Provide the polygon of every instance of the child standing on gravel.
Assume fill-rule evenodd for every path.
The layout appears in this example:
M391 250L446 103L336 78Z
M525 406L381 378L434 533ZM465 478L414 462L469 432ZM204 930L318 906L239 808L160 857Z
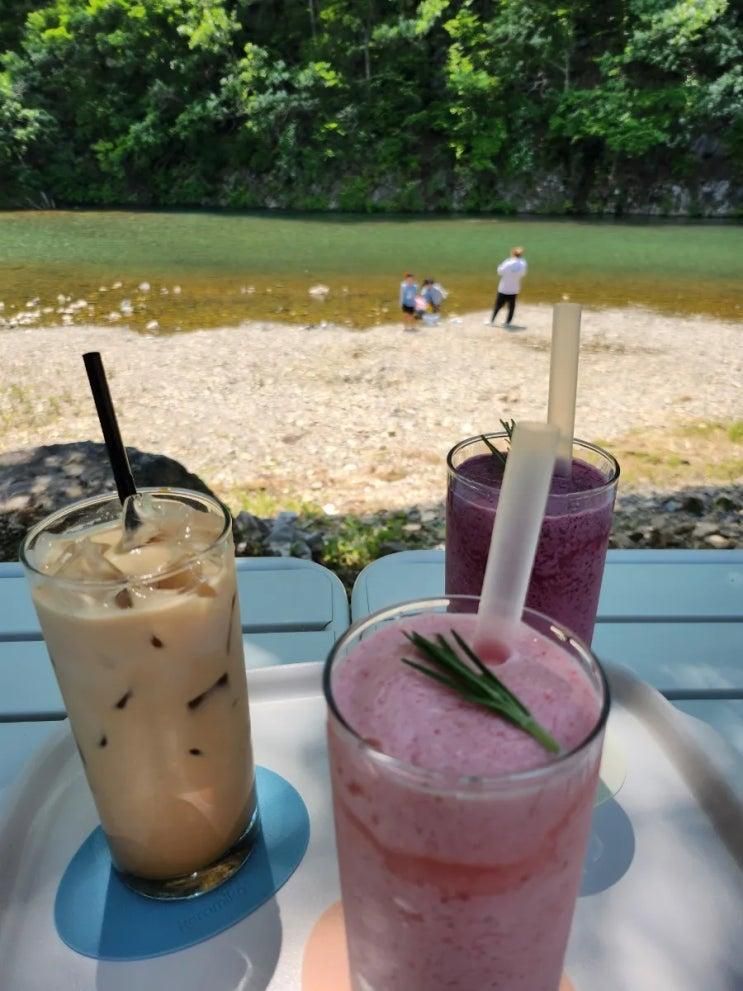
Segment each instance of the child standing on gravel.
M415 326L415 303L418 292L418 287L412 273L407 273L400 285L400 305L403 313L404 327L405 330L412 330Z

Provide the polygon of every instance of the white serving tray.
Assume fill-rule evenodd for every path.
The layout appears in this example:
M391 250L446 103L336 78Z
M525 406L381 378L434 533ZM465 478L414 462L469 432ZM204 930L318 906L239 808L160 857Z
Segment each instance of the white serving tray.
M584 880L585 894L579 900L566 965L576 991L741 991L743 981L743 837L739 794L729 787L737 762L718 735L678 712L651 688L616 670L612 675L615 703L610 721L611 738L626 766L626 779L617 797L597 810ZM0 991L302 991L302 958L307 937L324 910L339 898L324 732L325 708L320 686L321 663L263 669L249 673L255 761L280 773L300 791L310 813L311 837L305 860L277 896L248 918L211 940L175 954L141 962L113 963L82 958L60 942L53 924L53 904L59 880L71 857L97 820L70 732L64 726L45 743L4 799L5 817L0 822Z

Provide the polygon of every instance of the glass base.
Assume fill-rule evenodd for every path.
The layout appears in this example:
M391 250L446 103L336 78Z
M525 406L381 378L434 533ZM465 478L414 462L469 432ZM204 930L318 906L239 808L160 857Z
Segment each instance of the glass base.
M259 813L257 806L247 828L234 844L215 862L191 873L180 877L160 880L139 877L116 869L121 880L131 889L143 896L157 900L173 900L194 898L212 891L227 881L241 868L255 848L261 829Z

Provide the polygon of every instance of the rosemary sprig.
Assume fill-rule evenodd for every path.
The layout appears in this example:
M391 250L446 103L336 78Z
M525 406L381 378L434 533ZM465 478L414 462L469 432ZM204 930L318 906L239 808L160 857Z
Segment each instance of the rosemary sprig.
M480 435L481 439L489 449L492 455L500 462L504 468L506 464L506 455L495 447L485 434Z
M502 452L492 444L486 435L482 434L480 436L481 439L489 449L492 455L498 460L502 467L505 467L508 452ZM515 427L515 422L512 418L509 422L500 418L500 422L507 436L510 445L512 439L513 431Z
M532 736L550 753L559 753L560 745L544 727L535 720L528 709L521 701L482 661L456 631L452 630L451 634L459 648L472 664L465 663L444 636L439 634L434 642L415 632L405 633L406 637L433 667L402 657L403 663L449 688L465 700L488 709Z
M515 419L508 421L501 419L499 421L508 437L509 443L512 441L513 436L513 432L515 428Z

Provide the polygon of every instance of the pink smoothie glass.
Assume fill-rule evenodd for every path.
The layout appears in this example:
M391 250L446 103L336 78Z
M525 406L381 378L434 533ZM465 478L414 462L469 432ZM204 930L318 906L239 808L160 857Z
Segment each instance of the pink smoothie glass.
M577 440L573 444L572 478L553 477L527 598L527 606L553 617L588 643L592 640L612 520L613 509L620 469L612 455L592 444ZM479 436L459 442L447 455L448 479L446 523L445 589L447 595L480 595L503 474L502 466ZM505 452L508 446L505 432L485 435L490 443Z
M511 641L529 694L520 696L565 745L559 756L546 754L533 740L481 707L474 706L399 662L404 628L433 637L437 631L454 629L471 642L478 600L471 597L444 597L402 604L377 613L350 628L330 653L323 678L328 708L328 744L340 873L352 991L558 991L589 833L609 700L606 678L591 651L562 626L528 608ZM443 753L447 768L431 770ZM486 775L482 771L482 752L489 752ZM566 722L564 712L571 707L575 720Z

